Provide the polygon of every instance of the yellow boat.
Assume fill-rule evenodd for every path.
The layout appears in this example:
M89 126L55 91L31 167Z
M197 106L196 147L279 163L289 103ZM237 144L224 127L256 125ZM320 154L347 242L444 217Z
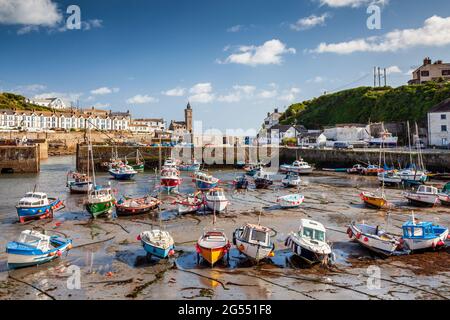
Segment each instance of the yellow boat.
M229 241L226 236L223 230L214 228L209 230L204 230L203 234L199 239L196 246L197 256L197 260L199 263L199 258L200 256L205 260L213 267L215 263L221 260L228 252L231 246Z
M368 192L362 192L360 195L361 200L368 206L380 209L386 208L386 207L388 203L384 196L378 196L372 193Z

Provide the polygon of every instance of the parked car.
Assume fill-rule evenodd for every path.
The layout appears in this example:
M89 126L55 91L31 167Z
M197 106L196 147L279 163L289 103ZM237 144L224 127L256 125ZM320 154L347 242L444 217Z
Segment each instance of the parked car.
M334 145L334 149L340 150L345 149L353 149L353 146L350 144L346 142L336 142Z

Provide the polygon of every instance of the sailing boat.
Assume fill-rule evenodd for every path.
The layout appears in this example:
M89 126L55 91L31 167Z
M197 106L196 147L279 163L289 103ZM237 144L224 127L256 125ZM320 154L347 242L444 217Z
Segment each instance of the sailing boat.
M381 191L378 195L372 192L363 192L359 195L361 199L365 204L367 206L373 208L381 209L386 207L388 204L384 191L385 184L384 181L384 176L382 176L381 187ZM379 167L381 166L381 160L383 152L383 141L380 146ZM384 136L382 136L383 138L384 140Z
M216 219L216 215L214 210L213 217L213 226L209 228L205 228L202 234L198 240L196 245L197 259L197 263L201 262L200 261L200 256L209 263L211 267L212 267L226 255L230 251L231 245L223 229L219 229L215 227Z
M135 164L131 166L135 171L140 172L144 172L145 166L145 161L140 152L139 149L136 149L136 157Z
M90 178L89 176L90 172L89 168L90 164L92 168L92 178L93 188L88 194L87 200L85 205L87 210L92 216L94 218L112 213L116 200L114 198L110 184L106 186L97 186L96 181L94 163L93 152L91 138L91 132L89 127L88 156L88 166L87 170L88 174L88 179Z

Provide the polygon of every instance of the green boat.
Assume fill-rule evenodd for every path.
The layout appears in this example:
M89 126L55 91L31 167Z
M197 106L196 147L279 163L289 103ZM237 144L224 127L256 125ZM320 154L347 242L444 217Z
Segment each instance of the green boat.
M113 195L110 187L101 187L97 186L89 195L88 200L86 206L87 211L91 214L93 218L97 218L97 217L110 214L113 211L116 201Z
M132 167L135 171L140 172L144 172L145 166L142 162L141 164L138 164L132 165Z
M145 161L142 155L139 150L138 148L136 151L136 156L135 161L133 165L131 165L134 170L138 172L144 172L145 166Z

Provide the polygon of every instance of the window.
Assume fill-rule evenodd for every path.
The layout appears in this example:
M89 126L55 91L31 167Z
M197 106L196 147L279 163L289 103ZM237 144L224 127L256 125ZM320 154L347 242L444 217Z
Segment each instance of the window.
M450 76L450 69L445 69L447 70L442 70L442 75L445 76Z
M421 76L424 77L429 77L430 74L429 71L421 71Z
M442 125L441 128L441 132L447 132L447 125Z
M447 119L447 115L445 114L441 114L441 120L446 120Z

